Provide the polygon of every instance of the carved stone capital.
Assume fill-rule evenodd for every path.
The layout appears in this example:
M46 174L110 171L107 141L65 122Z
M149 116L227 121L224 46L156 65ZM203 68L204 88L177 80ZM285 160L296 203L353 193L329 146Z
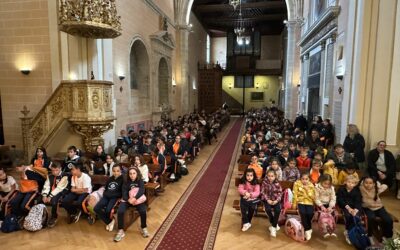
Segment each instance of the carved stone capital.
M113 128L112 119L111 121L95 122L87 122L71 121L72 125L73 128L76 133L81 135L83 140L84 149L89 152L93 152L98 145L104 145L104 140L102 137L104 133Z

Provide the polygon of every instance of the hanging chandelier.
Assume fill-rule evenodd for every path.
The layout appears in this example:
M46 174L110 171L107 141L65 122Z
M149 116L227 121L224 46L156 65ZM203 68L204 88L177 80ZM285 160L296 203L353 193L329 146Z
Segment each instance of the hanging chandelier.
M245 36L246 29L245 29L243 20L242 15L241 9L241 5L240 4L239 17L239 23L238 27L234 28L234 32L236 35L236 40L238 45L240 46L246 44L244 45L249 45L250 43L250 36Z
M91 0L87 1L77 0L59 0L59 29L72 35L96 39L104 39L117 37L121 35L121 29L120 16L117 15L115 0Z
M236 10L237 6L239 6L241 4L241 0L229 0L229 4L233 6L234 10Z

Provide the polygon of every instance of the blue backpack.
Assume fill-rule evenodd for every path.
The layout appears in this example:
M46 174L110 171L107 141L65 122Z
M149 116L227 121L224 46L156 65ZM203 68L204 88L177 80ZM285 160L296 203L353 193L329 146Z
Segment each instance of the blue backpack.
M350 241L355 248L359 250L364 250L368 248L371 244L367 233L363 226L361 225L361 221L359 217L354 216L353 218L354 222L354 226L348 232L348 236Z
M1 226L1 231L4 233L8 233L20 230L20 227L16 216L12 214L8 214L10 215L5 216L5 218Z

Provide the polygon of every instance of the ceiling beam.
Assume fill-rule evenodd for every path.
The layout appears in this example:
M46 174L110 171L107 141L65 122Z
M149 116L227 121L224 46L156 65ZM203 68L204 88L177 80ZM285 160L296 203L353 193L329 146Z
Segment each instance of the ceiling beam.
M285 8L286 10L286 3L282 1L267 1L263 2L259 2L245 3L241 4L242 10L245 9L255 9L253 8L262 9L280 9ZM198 13L214 12L229 11L233 11L233 7L231 5L227 4L211 4L207 5L196 5L193 10Z
M286 17L285 16L284 14L270 14L266 15L262 15L251 17L246 17L241 19L232 17L217 17L213 18L209 17L203 19L202 22L207 23L213 23L228 22L232 22L232 25L235 25L237 21L238 22L242 20L244 22L254 22L273 21L282 20Z

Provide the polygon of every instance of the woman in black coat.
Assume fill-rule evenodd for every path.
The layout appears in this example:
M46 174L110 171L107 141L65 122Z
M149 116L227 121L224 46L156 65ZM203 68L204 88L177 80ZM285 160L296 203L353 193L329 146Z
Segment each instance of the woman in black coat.
M380 182L386 184L390 187L393 183L393 180L395 176L396 166L395 158L391 152L385 149L386 147L386 141L379 141L376 149L371 150L368 155L368 171L369 175L376 178Z
M360 169L361 170L366 171L365 160L365 152L364 154L365 142L364 137L360 134L358 129L356 125L352 124L349 124L347 129L347 133L348 133L344 141L343 146L346 152L350 153L352 156L354 160L358 165Z

